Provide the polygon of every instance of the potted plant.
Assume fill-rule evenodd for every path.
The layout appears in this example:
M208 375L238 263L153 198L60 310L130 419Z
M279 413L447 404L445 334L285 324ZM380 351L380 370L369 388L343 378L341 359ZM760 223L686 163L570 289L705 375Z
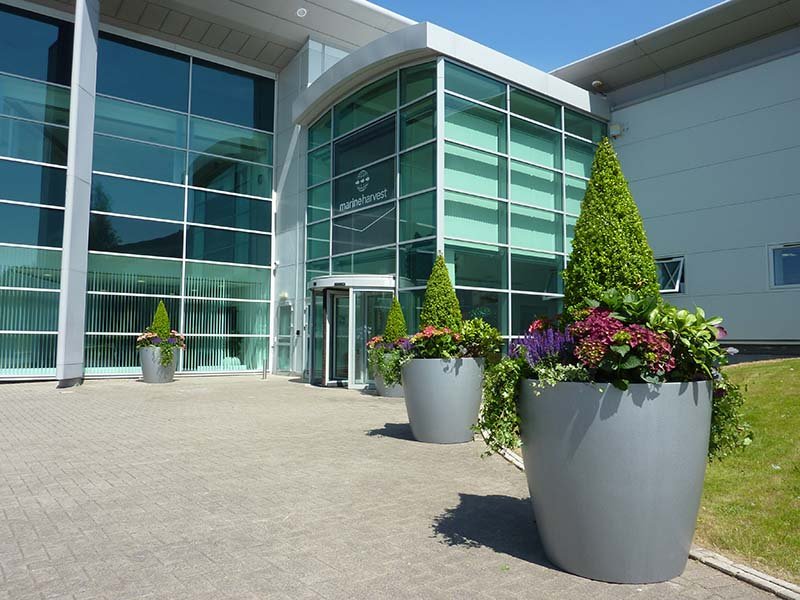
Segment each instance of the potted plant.
M373 374L377 395L382 396L400 398L404 396L401 381L401 358L404 346L407 342L407 327L398 298L394 297L388 316L383 336L375 336L367 342L369 371Z
M511 343L510 354L486 375L484 407L479 425L486 432L490 451L506 446L521 435L526 474L541 542L549 559L563 569L588 578L620 583L646 583L668 580L683 573L698 513L707 456L721 456L750 442L749 428L740 420L741 393L719 369L728 355L718 342L725 335L718 318L708 319L700 308L693 313L673 307L660 300L652 255L640 219L610 143L604 138L597 151L575 236L570 263L565 272L565 314L559 322L535 321L525 336Z
M142 369L142 380L147 383L168 383L173 381L177 357L174 351L179 348L185 348L185 337L171 328L169 319L164 302L160 301L155 312L152 324L137 339L136 346L139 352Z
M476 422L481 401L484 358L494 359L499 352L501 338L498 330L479 319L463 321L459 304L450 280L444 260L441 255L436 258L427 286L420 317L423 329L412 336L404 346L401 362L402 378L409 421L413 435L419 441L433 443L458 443L470 441L473 437L472 428Z

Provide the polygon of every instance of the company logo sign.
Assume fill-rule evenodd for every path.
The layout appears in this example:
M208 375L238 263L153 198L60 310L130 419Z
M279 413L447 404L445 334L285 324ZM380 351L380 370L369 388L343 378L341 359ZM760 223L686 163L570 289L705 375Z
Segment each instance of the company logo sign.
M336 212L341 213L365 207L369 205L387 200L393 196L393 180L394 174L393 163L383 165L376 165L372 174L366 169L362 169L353 175L343 178L344 189L336 189L337 197L343 196L348 199L338 203ZM371 183L373 189L378 188L375 192L370 190Z
M365 192L369 185L370 178L367 170L362 169L362 170L358 172L355 182L356 189L360 192Z

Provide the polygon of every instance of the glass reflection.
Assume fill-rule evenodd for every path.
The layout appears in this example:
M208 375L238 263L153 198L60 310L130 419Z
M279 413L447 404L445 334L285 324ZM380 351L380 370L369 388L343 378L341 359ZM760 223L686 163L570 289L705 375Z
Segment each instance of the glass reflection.
M89 237L89 250L142 255L173 257L179 258L182 254L183 234L183 228L181 224L168 223L96 214L92 214L90 218Z

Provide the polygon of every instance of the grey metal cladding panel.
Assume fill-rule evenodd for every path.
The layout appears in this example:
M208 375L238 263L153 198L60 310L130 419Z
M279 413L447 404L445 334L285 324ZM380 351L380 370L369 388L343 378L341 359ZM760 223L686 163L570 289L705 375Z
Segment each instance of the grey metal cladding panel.
M782 6L786 11L790 18L800 21L800 0L790 0Z
M139 24L150 29L161 29L166 17L170 11L167 8L151 3L146 6L142 15L139 20Z
M270 41L266 45L257 58L258 60L268 64L274 64L276 60L286 48L286 47Z
M116 14L116 18L132 23L138 23L146 7L146 2L143 0L123 0L121 5Z
M232 30L222 43L220 47L224 51L232 53L239 53L245 43L249 37L248 35L240 31Z
M772 33L779 29L788 28L793 24L788 18L785 12L777 10L761 12L732 22L718 28L657 51L650 54L654 61L664 69L671 69L695 60L700 55L708 55L723 51L759 37Z
M290 48L286 48L281 54L274 62L275 66L279 69L283 69L294 58L298 51Z
M202 44L215 48L219 48L221 44L231 31L231 29L217 23L212 23L208 30L201 40Z
M250 59L255 59L260 54L267 44L266 40L250 36L239 51L240 55Z
M115 16L120 7L122 3L122 0L102 0L100 10L101 15L106 16Z
M182 33L182 37L195 42L200 42L200 41L209 29L211 27L211 23L192 16Z
M412 19L383 9L379 6L372 6L359 2L336 0L315 0L307 2L307 4L325 8L331 11L343 13L355 20L369 25L385 32L392 32L415 23Z
M161 26L161 31L170 35L180 36L191 19L188 15L174 10L169 12Z
M661 69L657 66L649 56L641 56L641 57L596 73L594 78L603 81L610 88L614 88L621 84L626 84L633 80L639 80L654 76L662 73Z

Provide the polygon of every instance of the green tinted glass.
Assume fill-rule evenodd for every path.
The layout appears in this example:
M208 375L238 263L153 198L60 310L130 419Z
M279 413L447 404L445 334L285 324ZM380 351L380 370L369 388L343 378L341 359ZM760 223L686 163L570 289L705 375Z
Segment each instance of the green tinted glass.
M105 97L99 95L96 100L95 127L95 132L118 136L146 142L181 148L185 148L186 140L187 116L182 114Z
M445 144L445 186L495 197L506 198L506 159L501 157L450 143Z
M400 213L399 234L402 241L431 236L435 235L436 209L435 192L430 192L420 194L400 200Z
M66 173L65 169L37 165L12 161L0 160L0 199L56 206L65 206Z
M435 117L435 97L430 97L405 108L400 113L400 121L401 125L400 134L400 146L401 150L417 145L435 137L436 120Z
M511 231L510 235L511 245L520 247L558 252L563 251L563 233L562 216L559 214L520 206L512 205L511 210Z
M263 371L264 364L268 361L269 349L269 337L263 337L211 336L207 337L190 337L187 341L187 349L184 355L183 370L190 372L232 372Z
M606 125L602 122L568 109L565 109L565 130L570 133L590 140L596 143L605 135Z
M561 183L561 174L556 172L515 161L511 161L511 177L510 196L513 201L557 210L561 210L561 198L562 194Z
M55 375L57 334L0 334L0 374L24 376L37 375Z
M0 114L19 117L26 119L62 125L69 125L70 89L32 81L8 75L0 74Z
M574 238L575 234L575 225L577 221L577 218L572 216L566 216L566 238L565 251L567 254L571 253L572 247L572 242Z
M270 269L261 269L250 267L187 262L185 267L186 271L185 294L189 296L196 296L214 298L269 300L271 273Z
M562 307L563 303L562 298L531 295L512 294L512 314L511 335L520 335L527 331L530 324L535 320L542 317L552 318L562 312Z
M382 120L336 141L334 145L334 176L349 172L363 165L368 164L395 153L396 149L396 135L395 118L393 116Z
M576 214L580 214L582 203L586 191L587 181L571 177L566 177L566 202L565 211Z
M0 290L0 330L11 331L23 331L54 332L58 331L58 315L59 293L21 290Z
M0 117L0 156L16 158L66 166L68 141L68 129L62 126L48 125L4 117Z
M330 223L326 220L307 227L307 259L313 259L324 256L330 255Z
M407 244L399 246L399 270L398 274L400 287L405 287L424 286L430 276L436 254L436 244L435 240L428 240L430 241Z
M309 189L307 193L307 221L312 222L324 218L328 218L330 215L331 200L330 193L331 183L325 183L325 184Z
M197 154L189 152L189 183L194 186L268 198L272 196L272 171L270 167L237 161L219 157Z
M505 243L507 238L506 232L507 228L506 203L490 199L486 199L445 190L445 235L459 238L492 243Z
M189 190L187 210L187 220L196 223L205 224L264 232L270 232L272 227L272 203L268 201L237 196L215 192L195 190Z
M175 220L182 220L184 215L184 201L185 191L183 187L161 185L152 183L95 174L92 179L91 210L96 211L110 212Z
M331 112L327 111L324 116L311 126L308 131L308 149L311 150L322 144L329 142L331 138Z
M308 154L308 176L307 185L311 186L329 179L331 175L331 152L329 144Z
M538 252L511 250L511 287L516 290L554 293L562 293L561 271L563 270L563 256Z
M596 149L594 145L576 140L571 139L567 139L565 143L565 171L570 174L577 175L588 178L591 174L591 169L595 151Z
M0 286L51 289L59 289L60 285L61 251L8 246L0 246Z
M395 239L396 218L395 203L393 202L347 214L334 219L332 229L332 255L341 254L394 243Z
M88 262L87 289L91 291L108 292L127 294L180 295L181 286L181 261L163 260L89 253Z
M206 300L186 299L185 304L185 318L184 333L189 334L214 334L224 336L253 334L260 335L269 333L269 302L249 302L230 300Z
M64 210L0 203L0 242L37 246L60 247L62 243L62 239L64 216Z
M523 91L515 89L512 89L510 93L510 108L511 112L542 123L558 128L561 126L561 109L559 105L553 103Z
M463 317L467 319L480 318L500 330L501 334L506 335L508 328L508 315L507 311L508 299L508 294L484 291L457 289L456 293L461 307Z
M93 156L94 170L168 182L183 184L186 165L186 152L182 150L175 150L143 143L113 138L97 134L94 139L94 151Z
M180 299L168 297L150 297L127 295L113 295L88 293L87 297L86 318L86 332L103 332L124 333L136 336L152 323L154 313L158 305L159 301L163 300L169 316L171 328L178 328L180 319Z
M447 61L445 65L445 86L447 90L505 109L505 101L506 85L498 81Z
M334 121L335 135L338 136L350 131L396 108L397 98L397 79L396 74L392 74L365 87L335 106L334 111Z
M455 285L462 286L507 289L507 250L503 248L480 244L461 242L447 242L445 246L445 260L452 280Z
M511 118L511 135L510 150L511 156L530 162L553 168L561 168L561 134L535 125L519 119Z
M332 272L335 274L344 274L348 273L361 274L376 274L378 275L395 273L395 248L386 248L336 257L332 259Z
M208 228L190 225L187 229L186 257L191 259L268 266L271 261L271 236L267 235Z
M409 333L415 332L419 330L419 318L424 298L425 289L420 290L400 291L398 295L406 321Z
M400 156L400 195L406 195L431 188L435 185L436 160L435 153L435 142L405 153Z
M192 117L190 125L190 149L200 152L241 160L255 162L268 165L272 164L272 154L273 138L271 134L240 127Z
M310 261L306 263L306 284L312 279L319 276L324 276L329 274L329 261L327 258L322 260Z
M432 92L435 88L436 72L436 62L431 62L407 68L400 71L400 85L401 103L405 104L428 93Z
M445 136L449 139L458 141L494 152L506 153L506 117L504 113L446 94L445 99Z

